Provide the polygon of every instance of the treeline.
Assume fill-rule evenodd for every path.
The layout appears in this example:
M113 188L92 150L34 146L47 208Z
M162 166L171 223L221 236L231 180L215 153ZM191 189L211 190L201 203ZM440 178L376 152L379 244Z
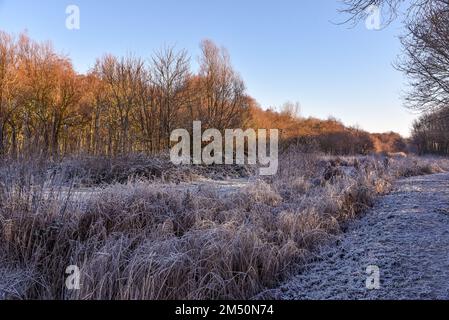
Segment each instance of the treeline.
M409 148L407 140L400 135L394 132L384 133L369 133L356 127L347 127L340 121L331 117L327 120L323 120L314 118L304 118L300 116L300 109L298 104L286 103L279 112L270 109L266 111L259 108L254 108L250 110L250 124L254 126L259 126L270 129L275 128L280 129L284 146L287 147L292 144L296 144L308 147L315 150L330 154L341 155L407 152Z
M23 34L16 38L0 32L0 154L7 155L30 154L48 156L56 156L75 153L114 155L135 152L157 152L168 147L172 129L192 127L192 120L202 120L204 128L243 128L249 106L248 98L243 81L231 66L228 54L210 41L204 41L201 45L200 69L196 75L191 72L189 57L185 51L176 51L172 48L164 48L146 60L132 56L121 58L107 55L97 60L94 68L86 75L77 74L68 58L56 53L50 44L35 42Z
M432 153L442 155L449 155L449 108L442 108L444 109L422 115L419 120L416 121L413 126L413 143L417 148L417 152L421 154Z
M24 34L15 37L0 31L0 156L16 157L21 156L61 157L70 154L87 154L112 156L131 153L157 153L168 148L170 135L174 129L181 128L191 130L193 121L202 121L202 129L215 128L221 130L229 128L247 128L280 129L284 143L298 143L311 144L325 153L341 154L367 153L379 150L374 136L355 128L348 128L335 119L323 120L300 118L298 105L286 104L281 111L264 110L246 93L245 84L232 65L227 51L208 40L201 43L198 72L192 72L189 55L185 51L167 47L144 59L132 56L120 57L106 55L97 60L91 71L85 75L79 74L75 71L69 58L56 53L50 43L37 43Z

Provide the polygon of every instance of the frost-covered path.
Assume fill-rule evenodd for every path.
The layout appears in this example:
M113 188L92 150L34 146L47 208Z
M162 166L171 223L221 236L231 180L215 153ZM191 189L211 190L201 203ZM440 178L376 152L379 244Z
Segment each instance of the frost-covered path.
M309 265L303 273L290 280L286 284L270 293L269 297L286 299L449 299L449 174L434 175L410 178L399 181L392 193L380 199L375 207L363 217L349 226L348 232L341 237L336 247L323 249L319 260ZM366 270L369 265L377 265L380 269L381 288L377 290L367 290L365 285L367 277Z

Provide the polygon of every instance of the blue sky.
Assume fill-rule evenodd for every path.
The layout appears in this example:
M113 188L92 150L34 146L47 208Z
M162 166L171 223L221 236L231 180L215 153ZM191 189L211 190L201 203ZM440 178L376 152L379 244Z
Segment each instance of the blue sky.
M132 0L125 1L112 0L0 0L0 29L12 33L19 33L26 30L33 39L52 41L56 50L70 56L78 72L86 72L94 63L96 58L106 53L121 55L132 53L146 58L163 45L175 45L188 50L195 68L200 40L207 38L228 49L235 67L245 81L250 94L264 107L279 106L287 101L300 102L303 115L324 118L332 115L349 125L358 125L371 132L397 131L408 136L412 120L417 116L402 107L401 95L405 89L403 76L391 66L401 50L397 37L401 31L399 23L395 23L380 31L370 31L362 24L354 28L334 24L344 19L337 11L340 5L338 0ZM65 28L66 7L73 4L79 6L81 17L81 30L72 31Z

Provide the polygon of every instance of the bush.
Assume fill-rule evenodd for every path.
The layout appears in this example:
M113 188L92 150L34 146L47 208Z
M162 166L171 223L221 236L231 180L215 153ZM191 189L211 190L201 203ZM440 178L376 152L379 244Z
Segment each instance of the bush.
M66 183L71 183L75 178L81 185L88 186L96 186L107 185L117 183L125 184L130 181L142 179L146 179L171 183L190 182L200 177L222 180L229 178L240 178L247 177L252 174L252 169L247 166L175 166L166 155L156 156L139 155L137 154L118 157L89 156L81 157L74 157L65 159L60 162L50 165L50 172Z

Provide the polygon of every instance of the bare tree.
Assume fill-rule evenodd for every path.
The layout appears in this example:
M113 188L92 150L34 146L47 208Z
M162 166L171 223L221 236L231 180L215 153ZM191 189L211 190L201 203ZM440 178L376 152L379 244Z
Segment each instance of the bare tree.
M21 98L24 111L24 116L26 131L25 139L28 146L43 155L56 154L60 129L69 111L69 107L74 101L74 93L77 84L74 83L75 73L68 72L73 69L68 59L56 54L50 44L39 44L23 36L20 42L20 81L22 86L21 93Z
M223 48L218 48L211 40L206 40L201 43L202 56L200 58L200 77L198 83L200 87L198 91L198 116L204 122L206 127L222 129L236 127L241 124L244 115L248 108L246 96L245 92L246 88L240 76L236 73L231 64L228 52Z
M96 71L100 78L106 85L106 89L108 93L108 109L109 115L108 119L109 133L109 152L114 154L121 153L126 153L131 151L131 143L132 115L138 106L138 98L141 87L141 83L145 78L145 70L143 60L131 56L119 59L110 55L105 57L97 62Z
M190 76L190 60L186 51L176 52L173 47L168 47L156 52L152 58L152 73L151 82L154 87L158 103L158 114L160 121L160 136L159 147L168 147L170 144L170 134L178 120L180 112L185 106L187 101L185 94L188 79Z
M18 111L17 91L19 86L17 73L15 72L18 63L17 52L16 53L17 48L14 39L9 35L3 32L0 32L0 156L5 154L6 152L5 140L7 135L7 126L10 126L13 148L15 148L17 137L17 129L14 123L14 113Z
M369 14L371 8L375 7L379 8L382 12L386 21L390 22L397 17L398 10L400 6L405 0L341 0L343 6L342 7L341 12L348 15L346 22L356 23L361 20L366 19Z
M449 104L449 1L440 1L440 6L435 6L428 10L424 11L413 21L408 22L406 26L408 32L401 38L403 53L395 66L407 76L410 82L410 90L406 97L407 106L412 109L420 111L432 111L447 107Z
M370 8L377 7L383 15L385 24L391 22L400 14L402 8L406 21L411 21L415 19L415 17L424 11L427 11L435 7L439 7L443 4L447 4L447 0L340 0L342 4L342 8L340 11L348 16L346 22L351 22L356 23L367 18L367 17L371 12Z

